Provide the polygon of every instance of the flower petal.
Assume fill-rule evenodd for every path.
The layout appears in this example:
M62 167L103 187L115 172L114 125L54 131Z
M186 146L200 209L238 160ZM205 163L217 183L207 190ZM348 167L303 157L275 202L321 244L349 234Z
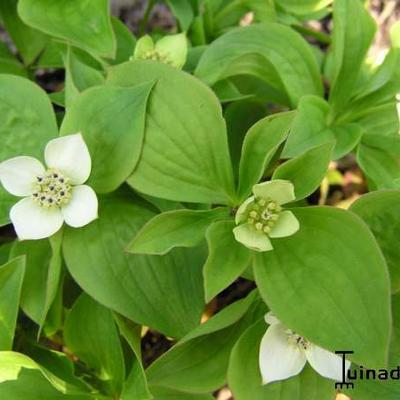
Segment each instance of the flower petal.
M245 221L246 221L247 217L248 206L252 204L254 200L254 196L252 196L242 203L240 207L238 209L235 215L235 220L236 224L239 224Z
M135 59L143 59L146 57L147 53L153 50L154 50L154 43L152 38L149 35L145 35L139 39L136 44L133 57Z
M266 322L270 325L271 325L281 324L281 322L275 315L272 311L271 311L267 313L264 318Z
M251 249L256 251L263 252L268 251L273 249L272 245L267 235L263 233L256 230L252 225L248 224L243 224L234 228L233 231L236 240L241 243L245 246Z
M182 68L186 62L187 54L187 39L185 33L178 34L165 36L160 39L156 42L155 49L163 54L167 54L168 60L177 68Z
M289 181L285 180L271 180L273 181L264 182L253 186L253 192L256 197L265 198L271 199L275 201L279 204L285 204L291 202L295 200L294 188L293 184Z
M286 210L280 213L279 218L269 234L270 238L279 238L286 237L292 235L298 231L300 227L299 222L291 211Z
M276 324L269 327L261 341L259 357L259 364L263 382L264 384L286 379L296 375L300 373L304 367L306 362L306 358L304 353L298 346L288 343L288 338L285 332L285 327L281 324Z
M10 211L10 218L13 224L15 230L20 240L32 240L41 239L52 236L54 234L62 227L64 219L59 208L47 208L41 207L28 197L21 200L12 207Z
M69 203L62 207L62 213L67 224L73 227L81 227L90 223L98 217L98 202L96 194L92 188L86 185L72 187L71 199Z
M91 171L91 160L88 148L82 136L79 132L78 134L64 136L51 140L47 145L45 149L45 160L48 167L58 170L69 178L73 185L79 185L87 181Z
M342 380L342 357L337 355L322 348L312 344L310 348L305 351L306 356L308 361L314 370L324 377L338 381ZM346 376L351 363L346 360Z
M35 158L26 156L20 156L1 162L0 165L0 182L7 191L13 195L18 196L28 196L33 193L34 185L37 176L42 175L45 171L45 169L41 162Z

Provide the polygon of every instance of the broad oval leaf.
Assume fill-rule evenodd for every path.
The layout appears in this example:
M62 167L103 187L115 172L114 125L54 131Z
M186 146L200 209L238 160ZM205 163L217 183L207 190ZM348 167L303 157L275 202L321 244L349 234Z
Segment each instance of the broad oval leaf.
M134 169L140 157L143 142L147 101L154 83L143 83L135 87L127 88L104 86L92 88L84 92L74 101L73 105L68 111L61 127L61 134L66 135L81 132L89 149L92 161L92 171L88 183L99 193L106 193L117 189L128 177Z
M335 146L332 154L333 159L341 158L353 149L360 139L363 129L358 124L352 123L342 123L336 124L329 122L331 110L328 103L322 98L315 96L305 96L299 101L298 113L293 122L291 131L283 151L283 157L294 157L302 154L307 150L325 143L335 142Z
M33 360L24 354L10 351L0 351L0 396L5 399L12 400L30 399L31 400L89 400L93 399L91 394L64 381L38 364Z
M269 163L287 137L296 112L286 112L272 115L264 118L252 126L246 134L243 144L239 169L239 199L242 201L250 195L253 185L259 182L262 177Z
M315 191L320 185L328 170L329 163L331 159L332 150L334 145L333 143L328 143L316 147L309 150L303 154L280 165L274 172L272 179L281 179L290 181L294 186L296 200L300 200L306 197Z
M136 168L129 180L129 184L137 190L146 194L171 200L202 203L228 204L233 202L232 198L234 195L232 166L230 161L225 122L217 99L210 89L198 80L186 73L164 64L148 61L137 61L123 64L110 70L108 84L127 87L136 85L144 81L157 81L150 96L146 119L146 127L142 155Z
M373 19L361 1L345 0L334 0L333 17L334 27L332 49L332 80L329 101L336 113L345 110L351 97L354 92L363 62L374 35L376 27Z
M23 21L27 24L39 30L48 34L68 41L72 44L98 56L107 57L115 57L116 45L111 23L109 11L109 4L108 0L69 0L65 2L55 2L51 0L20 0L18 4L18 12Z
M67 266L74 279L87 293L102 304L134 321L156 329L169 336L180 337L198 325L204 304L203 299L201 269L204 259L202 252L198 248L188 250L176 249L164 256L144 256L127 254L124 250L129 241L154 214L129 192L118 193L100 198L99 209L99 219L80 229L67 229L64 234L63 250Z
M18 257L1 266L0 267L0 350L3 351L12 349L16 325L19 306L21 289L25 270L25 257Z
M49 38L41 32L25 24L21 19L17 12L18 0L2 0L0 3L0 13L4 27L12 40L25 64L26 65L32 64L48 43Z
M57 234L50 239L50 243L47 239L42 240L15 242L10 254L11 258L21 255L25 255L26 259L26 270L21 295L21 307L28 317L40 326L38 336L46 320L47 315L55 299L62 275L61 234Z
M390 305L390 286L386 263L373 236L361 219L351 212L327 207L313 207L292 209L300 223L300 229L295 235L273 241L274 250L257 255L255 261L255 275L257 284L261 294L273 312L289 327L314 343L331 351L340 350L351 350L355 352L352 356L353 361L372 368L383 368L387 361L387 357L391 318Z
M310 14L320 10L334 2L331 0L279 0L278 4L286 10L292 13L300 15Z
M218 208L210 210L193 210L185 209L166 212L158 215L145 224L134 239L127 247L127 251L138 254L164 254L175 247L193 247L199 244L204 238L207 229L216 219L227 218L229 215L227 208Z
M396 292L400 290L400 211L400 190L386 190L380 191L372 192L362 196L357 201L353 203L350 209L364 220L372 231L386 259L389 268L391 279L392 291Z
M123 383L125 379L125 366L121 344L113 316L111 311L102 306L84 293L78 298L69 312L65 320L64 331L64 336L65 342L70 351L95 371L96 375L103 385L103 390L111 395L118 396L121 392Z
M234 221L218 221L213 223L208 229L206 235L209 250L209 254L203 269L206 302L208 302L215 296L231 284L237 278L243 273L250 263L252 253L244 246L235 240L233 233L235 225Z
M265 312L265 307L256 294L254 291L247 297L232 304L192 331L167 352L159 358L148 368L147 373L150 384L191 393L204 393L215 390L225 383L229 357L232 348L242 332Z
M322 85L318 66L309 46L300 35L288 27L275 23L266 23L234 29L213 42L204 53L195 72L196 76L211 85L220 80L234 75L250 73L277 86L276 77L282 82L279 86L284 88L289 96L292 106L296 105L301 96L308 94L322 95ZM254 59L249 65L249 57Z
M2 139L2 145L0 148L0 162L13 157L23 155L27 155L42 159L45 144L51 139L57 136L58 130L55 117L50 100L44 91L37 85L26 79L11 75L0 75L0 86L2 89L0 93L0 118L2 122L0 126L0 136ZM0 185L0 225L6 225L9 221L8 212L12 204L16 202L16 198L11 196Z

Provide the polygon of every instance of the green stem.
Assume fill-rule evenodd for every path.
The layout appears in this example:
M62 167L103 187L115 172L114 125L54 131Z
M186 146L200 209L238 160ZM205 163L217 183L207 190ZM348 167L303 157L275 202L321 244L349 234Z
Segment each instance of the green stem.
M148 0L144 15L139 27L139 35L141 36L145 33L146 27L147 26L150 15L151 12L155 2L155 0Z
M298 31L299 33L313 37L316 39L320 42L326 44L330 44L331 42L331 38L329 35L322 32L319 32L312 29L299 24L292 24L292 28Z

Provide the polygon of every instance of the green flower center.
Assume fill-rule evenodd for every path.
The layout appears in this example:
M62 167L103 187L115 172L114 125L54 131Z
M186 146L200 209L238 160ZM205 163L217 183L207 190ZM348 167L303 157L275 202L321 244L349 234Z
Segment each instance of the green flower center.
M282 210L279 204L275 201L267 199L256 199L253 203L249 208L247 222L255 227L256 230L261 231L268 234L276 223L279 217L279 215Z
M35 202L42 207L50 208L67 204L70 201L72 188L67 177L66 177L58 171L52 170L47 170L43 175L37 176L32 197Z
M156 50L150 50L146 52L141 58L145 60L149 60L161 62L167 64L171 64L171 62L169 59L168 54L162 53Z

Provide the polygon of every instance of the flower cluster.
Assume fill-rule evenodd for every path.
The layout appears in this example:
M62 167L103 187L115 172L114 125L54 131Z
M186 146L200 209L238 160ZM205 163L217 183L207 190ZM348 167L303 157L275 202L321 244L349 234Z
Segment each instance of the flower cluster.
M253 187L253 196L246 200L239 208L236 213L235 220L238 226L233 229L236 240L253 250L262 252L272 250L273 248L270 238L279 238L292 235L298 231L299 227L299 222L291 211L287 210L283 210L281 206L295 200L294 188L291 182L283 180L275 180L258 184Z

